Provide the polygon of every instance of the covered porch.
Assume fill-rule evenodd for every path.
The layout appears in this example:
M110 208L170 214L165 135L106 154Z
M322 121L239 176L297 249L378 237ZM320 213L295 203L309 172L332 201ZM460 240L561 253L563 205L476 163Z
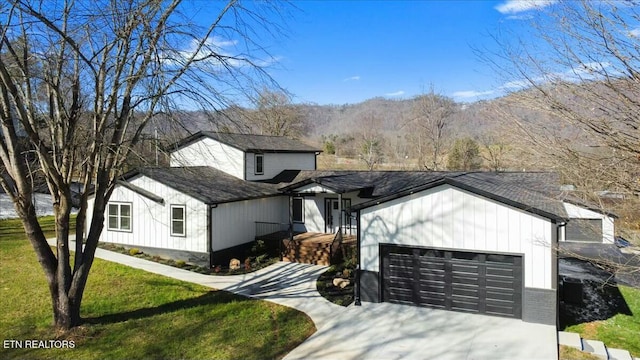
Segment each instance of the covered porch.
M332 264L332 260L337 256L342 256L341 252L344 247L351 247L356 246L357 239L355 235L342 234L342 232L336 232L335 234L311 232L294 232L291 238L291 232L285 230L278 231L256 236L256 240L261 240L274 246L278 246L282 261L290 262L303 263L328 266Z

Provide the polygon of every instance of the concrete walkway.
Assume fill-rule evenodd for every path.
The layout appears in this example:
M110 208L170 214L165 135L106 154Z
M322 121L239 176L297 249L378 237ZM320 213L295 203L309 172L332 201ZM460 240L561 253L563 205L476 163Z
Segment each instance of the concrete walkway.
M123 254L99 248L95 253L96 258L118 263L134 268L184 281L198 284L215 289L228 291L237 294L269 301L296 309L305 313L311 318L317 329L321 328L334 316L347 309L332 303L323 298L316 289L316 279L328 268L324 266L281 262L248 274L223 276L217 275L206 275ZM75 242L70 242L70 248L75 249ZM55 240L49 239L51 245L55 245Z
M365 303L361 307L351 306L346 308L331 303L320 296L315 285L316 279L328 267L312 265L280 262L250 274L229 276L214 276L201 274L98 248L95 257L173 278L272 302L291 307L306 313L314 322L318 331L286 356L284 360L301 359L503 359L557 359L557 334L554 326L527 323L519 320L384 303L377 304Z

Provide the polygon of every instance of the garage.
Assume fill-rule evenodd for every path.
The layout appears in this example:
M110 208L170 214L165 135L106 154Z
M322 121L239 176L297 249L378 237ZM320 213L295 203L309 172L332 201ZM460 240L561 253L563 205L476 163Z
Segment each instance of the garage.
M382 264L382 301L387 302L437 308L449 310L517 318L522 318L523 265L522 256L430 248L380 244L380 251Z

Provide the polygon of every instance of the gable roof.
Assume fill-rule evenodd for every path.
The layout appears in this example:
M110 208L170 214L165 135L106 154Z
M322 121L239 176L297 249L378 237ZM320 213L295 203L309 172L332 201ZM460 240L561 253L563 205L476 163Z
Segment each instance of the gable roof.
M201 166L199 167L142 168L136 170L124 176L124 180L129 180L141 175L148 177L158 182L210 205L280 195L275 185L263 183L244 181L211 167Z
M204 138L212 139L245 152L260 152L283 153L289 153L293 152L300 153L312 153L321 152L321 150L306 144L298 140L280 136L257 135L201 131L190 136L170 146L167 150L173 151L189 145Z
M347 171L335 171L333 172L300 172L291 184L280 188L285 192L295 192L296 189L309 184L317 184L338 193L360 191L359 197L368 197L372 200L353 206L350 210L355 211L441 185L447 184L556 221L563 221L567 219L567 214L563 204L557 175L552 173L534 172L505 172L501 173L481 172L435 172L413 171L373 171L369 172Z

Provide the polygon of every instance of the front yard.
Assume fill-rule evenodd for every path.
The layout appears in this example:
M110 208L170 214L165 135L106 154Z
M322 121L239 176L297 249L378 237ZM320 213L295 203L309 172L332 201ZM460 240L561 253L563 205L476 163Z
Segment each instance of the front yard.
M268 359L281 358L315 331L314 323L304 314L292 309L263 301L255 300L152 274L113 263L96 259L87 285L81 313L86 323L68 333L56 334L50 326L52 321L51 304L43 273L27 240L15 220L0 220L0 297L3 310L0 314L0 331L3 340L63 340L74 341L74 349L14 349L4 346L0 348L1 359L137 359L160 358L235 359ZM51 219L43 219L49 232L53 229Z
M632 357L640 357L640 289L633 288L628 286L618 285L620 291L630 310L632 315L618 314L605 320L594 321L570 326L563 330L567 331L580 333L583 338L603 341L607 347L625 349L631 352Z

